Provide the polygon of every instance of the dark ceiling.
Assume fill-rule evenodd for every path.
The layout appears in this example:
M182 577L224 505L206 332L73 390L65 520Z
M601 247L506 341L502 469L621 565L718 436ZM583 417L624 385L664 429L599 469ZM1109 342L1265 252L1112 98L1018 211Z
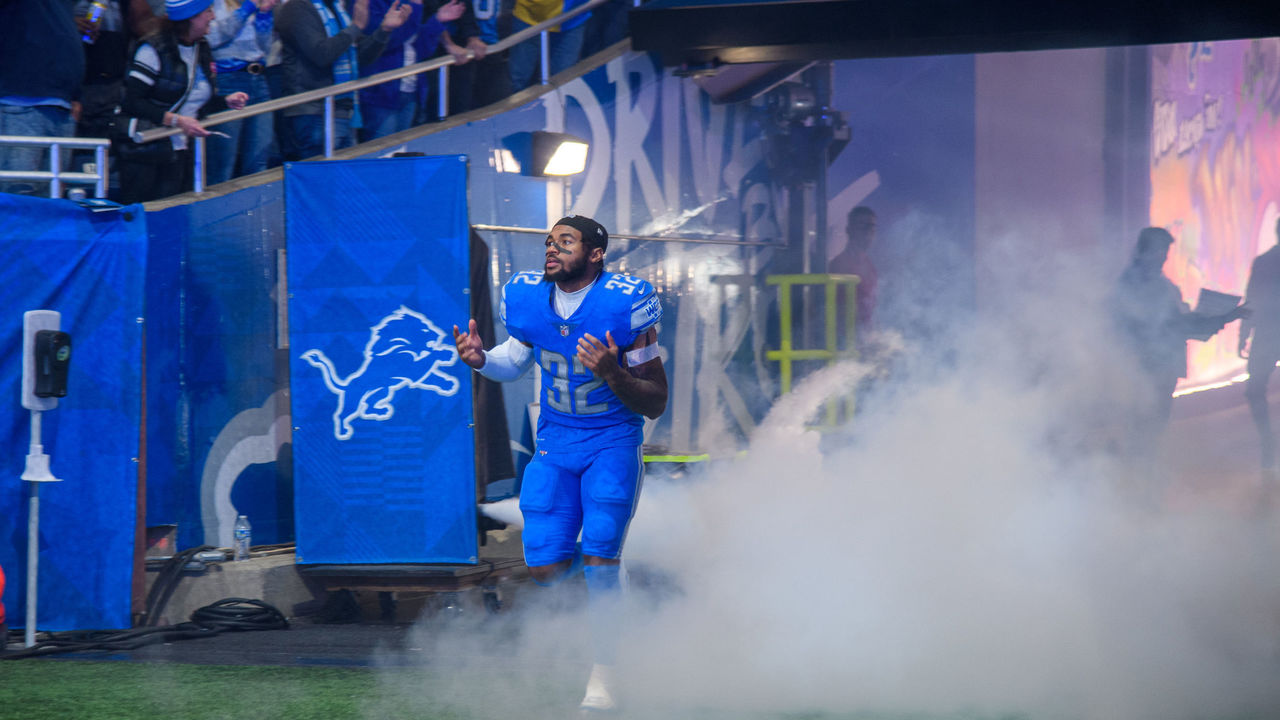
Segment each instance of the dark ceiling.
M774 2L655 0L630 12L632 48L659 53L664 65L706 70L721 64L1017 51L1234 39L1280 35L1280 11L1272 3L1225 0L1214 2L1181 0L1159 3L1148 0L1062 0L1036 3L1005 0L800 0Z

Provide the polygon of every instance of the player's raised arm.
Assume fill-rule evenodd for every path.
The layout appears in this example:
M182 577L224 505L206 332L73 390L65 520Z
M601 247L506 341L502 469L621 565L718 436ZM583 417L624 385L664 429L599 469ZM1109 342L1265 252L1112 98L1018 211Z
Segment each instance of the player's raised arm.
M658 355L656 330L652 326L627 348L621 351L608 331L603 342L588 333L578 341L578 356L584 365L604 381L628 409L650 418L658 418L664 411L668 396L668 386L664 367ZM625 361L625 366L619 362L620 353Z
M497 382L505 382L517 379L523 375L533 363L533 356L530 346L513 337L489 350L485 350L479 335L476 320L470 319L467 332L461 332L457 325L453 327L454 338L460 359L483 376Z
M467 332L460 332L458 325L453 325L453 334L456 346L460 359L469 366L478 370L484 366L486 361L483 344L478 332L478 328L475 319L469 319Z

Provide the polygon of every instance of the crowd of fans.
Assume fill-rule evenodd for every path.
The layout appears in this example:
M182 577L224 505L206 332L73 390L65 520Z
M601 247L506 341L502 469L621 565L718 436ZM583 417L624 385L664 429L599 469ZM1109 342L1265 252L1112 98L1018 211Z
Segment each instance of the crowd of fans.
M536 37L502 53L488 51L502 38L584 4L588 0L39 0L0 0L0 136L86 137L112 139L112 199L127 203L154 200L192 188L192 137L205 137L208 185L323 153L323 102L315 101L206 128L201 121L208 115L367 76L448 54L456 60L449 70L447 109L452 114L487 105L534 83L540 55ZM418 75L335 97L335 148L345 147L441 119L434 75ZM625 37L628 0L612 0L557 27L550 33L550 75ZM44 148L0 143L0 170L48 170L48 152ZM130 140L137 133L160 125L183 129L170 139L141 145ZM0 180L0 191L45 195L48 183ZM64 169L80 170L93 154L83 152L64 157Z

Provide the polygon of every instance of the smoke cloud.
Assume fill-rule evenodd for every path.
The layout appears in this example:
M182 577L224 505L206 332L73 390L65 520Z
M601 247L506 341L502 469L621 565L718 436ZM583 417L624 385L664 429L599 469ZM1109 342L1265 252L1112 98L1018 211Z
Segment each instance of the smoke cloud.
M648 481L626 551L635 584L619 669L628 717L1009 717L1131 720L1280 715L1280 533L1275 514L1238 498L1173 502L1184 481L1177 466L1121 453L1129 409L1143 399L1136 370L1109 336L1103 301L1112 278L1083 258L1040 257L993 296L1005 311L933 320L952 329L945 340L883 333L880 352L814 373L774 406L742 453L706 463L680 478ZM471 717L562 717L576 706L591 662L580 586L521 589L508 613L466 622L425 621L418 629L437 679L424 694ZM807 427L827 399L858 388L860 411L844 433L823 435Z

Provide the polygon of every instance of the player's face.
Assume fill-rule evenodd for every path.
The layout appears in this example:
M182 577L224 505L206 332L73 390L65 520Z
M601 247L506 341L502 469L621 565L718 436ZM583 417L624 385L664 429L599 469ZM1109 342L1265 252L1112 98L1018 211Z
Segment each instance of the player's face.
M563 282L576 280L583 277L587 273L589 261L589 249L582 241L581 234L577 229L564 225L554 226L544 242L546 247L544 280L550 282Z

